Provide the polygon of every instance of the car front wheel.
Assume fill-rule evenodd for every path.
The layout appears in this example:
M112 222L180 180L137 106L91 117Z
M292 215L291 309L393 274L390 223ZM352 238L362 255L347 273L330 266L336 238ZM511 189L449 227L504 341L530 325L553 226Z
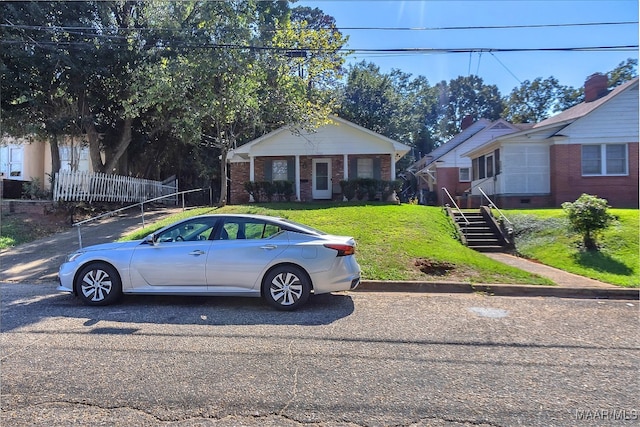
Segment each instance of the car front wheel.
M305 303L308 299L310 294L311 286L310 280L304 271L298 267L290 265L276 267L264 277L262 292L264 298L269 304L279 310L291 311L296 309Z
M76 283L76 290L81 299L85 304L92 305L107 305L116 301L121 295L122 289L120 277L115 268L105 263L92 263L82 268L77 276Z

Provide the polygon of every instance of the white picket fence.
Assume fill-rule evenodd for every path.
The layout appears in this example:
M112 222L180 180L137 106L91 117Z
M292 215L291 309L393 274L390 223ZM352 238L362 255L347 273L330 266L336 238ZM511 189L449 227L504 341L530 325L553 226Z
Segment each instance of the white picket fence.
M101 173L81 172L61 171L56 174L53 195L54 201L114 202L126 203L131 202L142 202L146 200L157 198L178 192L176 179L171 186L161 182L124 176L112 175ZM177 199L169 198L170 203L176 203Z

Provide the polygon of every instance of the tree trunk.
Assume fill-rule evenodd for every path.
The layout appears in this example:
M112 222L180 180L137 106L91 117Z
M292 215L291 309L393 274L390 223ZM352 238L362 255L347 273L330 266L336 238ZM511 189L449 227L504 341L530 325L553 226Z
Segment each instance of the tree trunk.
M220 195L219 206L226 206L227 202L227 158L229 147L227 143L223 143L221 146L221 174L220 178L221 182L221 191Z
M122 124L121 129L120 138L115 148L108 153L108 157L106 160L105 169L106 173L118 173L118 162L126 151L131 141L133 118L126 118Z
M98 132L93 123L86 126L86 132L89 144L89 153L93 172L105 172L104 165L102 160L100 143L99 136Z
M52 191L55 184L54 182L56 175L60 170L61 166L59 147L57 135L53 134L55 135L50 136L49 140L51 153L51 177Z

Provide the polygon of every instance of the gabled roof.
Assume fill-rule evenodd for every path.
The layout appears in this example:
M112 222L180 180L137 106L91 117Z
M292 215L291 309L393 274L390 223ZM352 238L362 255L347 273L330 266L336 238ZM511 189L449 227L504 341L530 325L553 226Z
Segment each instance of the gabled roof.
M324 126L337 125L344 126L363 133L387 144L394 153L397 160L406 154L411 148L404 144L367 129L349 121L335 116L329 117L331 123ZM280 128L262 136L229 152L229 158L236 156L246 157L251 153L252 148L281 134L292 131L291 126L284 126ZM306 134L305 139L312 138L317 132ZM322 126L318 129L321 130Z
M563 129L580 119L585 117L624 92L638 85L639 78L635 78L615 88L606 95L596 100L589 102L583 102L560 113L535 124L531 127L517 132L501 136L468 152L464 153L464 156L469 157L476 155L485 150L490 146L500 144L502 141L527 135L529 136L533 133L549 132L549 137L557 136Z
M445 143L439 146L407 168L410 171L417 171L422 169L426 166L435 161L454 149L467 140L491 124L491 121L487 119L482 118L477 121Z
M423 169L436 162L436 161L466 142L494 129L511 129L513 133L528 129L534 125L530 124L512 124L503 119L499 119L492 122L487 119L480 119L468 128L453 138L449 141L438 147L428 154L418 169L418 174Z
M638 83L638 77L615 88L606 95L591 102L583 102L572 107L558 114L548 118L538 123L533 126L534 129L543 128L557 124L570 123L585 116L598 108L629 88L631 86Z

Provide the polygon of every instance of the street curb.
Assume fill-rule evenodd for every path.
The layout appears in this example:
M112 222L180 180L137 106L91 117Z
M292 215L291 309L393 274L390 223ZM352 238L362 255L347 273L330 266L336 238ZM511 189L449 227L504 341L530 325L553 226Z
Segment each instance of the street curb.
M478 292L496 296L533 297L533 296L566 298L589 299L640 300L640 289L619 288L583 287L568 287L533 285L489 284L476 284L460 282L423 282L401 281L371 281L363 280L355 290L362 292L405 292L428 293L473 293Z

